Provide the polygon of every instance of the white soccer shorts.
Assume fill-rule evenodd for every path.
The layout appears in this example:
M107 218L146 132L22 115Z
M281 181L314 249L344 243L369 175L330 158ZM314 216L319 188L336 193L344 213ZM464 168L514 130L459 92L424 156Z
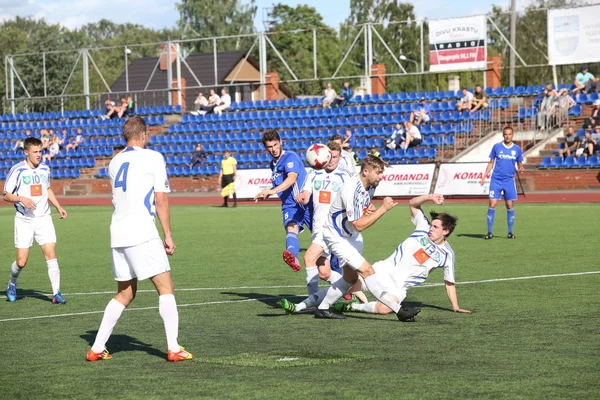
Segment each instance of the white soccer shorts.
M170 266L166 252L161 239L153 239L138 245L129 247L112 248L112 258L113 274L116 281L128 281L137 278L139 281L147 279L165 272L170 271Z
M14 238L15 248L22 249L29 248L32 246L34 237L39 246L51 243L56 243L56 234L51 215L29 219L15 217L14 226Z
M394 277L394 271L395 266L391 263L384 261L380 261L373 264L373 268L378 277L378 281L384 285L384 291L392 295L398 299L398 303L400 303L406 298L407 294L407 289L404 285L404 282L398 282Z
M333 255L334 253L338 259L341 266L347 266L355 270L358 270L362 264L367 260L362 256L363 246L362 234L349 238L343 238L335 233L324 232L323 237L325 243Z
M319 229L318 231L313 231L312 234L312 243L313 243L317 245L323 249L323 254L320 256L328 259L332 258L331 257L331 253L323 238L323 235L322 230Z

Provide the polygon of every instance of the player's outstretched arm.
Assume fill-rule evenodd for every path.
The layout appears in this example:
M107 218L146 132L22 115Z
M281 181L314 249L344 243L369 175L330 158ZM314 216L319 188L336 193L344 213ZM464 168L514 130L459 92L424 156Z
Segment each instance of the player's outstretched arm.
M254 200L256 202L260 199L265 199L272 195L277 194L284 191L293 185L297 181L298 173L293 172L289 172L285 180L279 185L273 188L269 189L264 189L255 196Z
M309 202L311 194L309 191L305 190L302 190L294 199L295 201L300 204L305 205Z
M428 202L432 202L439 205L443 205L444 201L443 195L439 194L431 194L427 195L424 195L413 198L409 201L409 205L412 217L416 216L420 210L422 205Z
M361 232L370 227L388 211L395 207L398 203L394 202L394 200L390 197L384 198L382 206L374 212L367 212L368 208L366 209L364 214L358 219L352 222L355 228L360 232Z
M68 215L67 211L62 208L59 203L52 189L48 187L48 200L56 209L59 214L61 219L65 219Z
M445 280L445 284L448 298L452 306L452 308L454 312L463 313L471 313L471 311L469 310L464 309L460 308L458 304L455 284L451 282Z
M173 255L176 247L171 234L169 201L168 200L167 193L163 192L155 192L155 201L156 213L158 217L163 231L164 241L164 246L166 251L168 255Z
M485 173L484 173L482 178L480 182L480 184L482 187L485 183L486 178L490 173L494 165L494 160L492 159L491 158L486 167Z

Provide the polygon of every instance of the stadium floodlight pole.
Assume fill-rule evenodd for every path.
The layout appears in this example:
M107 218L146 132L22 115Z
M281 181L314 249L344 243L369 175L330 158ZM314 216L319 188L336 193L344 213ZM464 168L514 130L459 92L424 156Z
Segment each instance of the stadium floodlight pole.
M42 54L43 72L43 79L44 97L48 96L47 95L47 85L46 66L46 55L44 51Z
M89 60L87 50L83 49L81 52L82 57L83 75L83 93L85 97L86 106L86 110L90 110L90 99L89 92L90 94L89 85Z
M218 70L217 51L217 42L215 38L213 38L213 58L214 78L214 85L216 86L219 84L218 79Z
M369 41L370 33L370 25L367 23L364 28L364 68L365 68L364 72L364 76L367 92L369 94L371 94L372 90L370 75L370 70L371 66L369 62L369 49L370 39Z
M181 58L182 58L180 49L180 45L177 41L175 44L176 60L177 85L177 103L182 109L182 113L184 108L182 103L183 99L182 92L182 87L181 64Z
M266 42L264 33L259 33L259 61L260 77L261 93L261 97L264 101L266 98L266 77L267 67L266 46Z
M171 51L171 47L172 43L170 40L166 43L167 45L167 76L168 86L167 84L168 92L168 105L171 106L172 104L172 81L173 75L171 59L172 56ZM162 54L161 52L161 56L162 58Z
M317 73L317 42L316 29L312 29L313 43L313 65L314 77L315 81L318 78Z
M126 45L124 48L125 73L125 82L126 92L129 92L129 85L128 66L128 54L132 53L131 52L131 51Z
M510 0L510 42L512 47L515 48L516 46L516 21L517 17L516 8L516 0ZM515 53L511 51L509 61L510 65L509 74L509 85L513 87L515 86Z
M417 93L419 90L419 84L418 79L419 67L417 61L406 57L405 55L401 55L399 56L400 60L405 61L411 62L415 64L415 68L416 74L415 76L416 88Z
M421 73L424 73L424 24L424 20L421 20L420 25L420 45L421 69Z
M11 112L14 116L15 114L15 102L14 81L14 72L12 66L12 55L11 57L7 59L9 60L8 62L10 65L10 81L11 101Z

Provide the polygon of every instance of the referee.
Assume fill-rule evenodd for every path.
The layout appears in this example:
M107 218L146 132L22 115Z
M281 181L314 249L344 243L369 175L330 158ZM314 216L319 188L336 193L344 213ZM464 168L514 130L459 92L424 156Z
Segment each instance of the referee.
M234 202L233 207L237 207L237 197L235 191L235 186L234 182L237 174L237 162L235 158L230 156L229 150L224 150L223 154L223 158L221 161L221 169L219 175L219 179L221 182L222 192L221 190L221 195L223 198L223 203L220 207L228 207L228 198L230 194L233 194L233 200Z

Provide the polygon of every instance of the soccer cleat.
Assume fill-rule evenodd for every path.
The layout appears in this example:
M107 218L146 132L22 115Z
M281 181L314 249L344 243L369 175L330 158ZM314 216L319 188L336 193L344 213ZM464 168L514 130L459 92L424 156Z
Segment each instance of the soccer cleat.
M414 321L414 317L422 310L419 308L411 308L402 306L398 312L396 314L399 320L403 322Z
M508 233L507 238L510 239L516 239L516 236L511 232L512 233Z
M15 302L17 298L16 284L9 283L6 291L7 301L11 302Z
M193 355L185 350L183 347L180 347L180 351L178 352L172 352L170 349L168 352L167 361L172 362L176 362L188 360L192 360L193 359Z
M493 234L490 232L488 232L486 236L483 238L486 240L492 239L493 238Z
M293 315L296 313L296 308L295 304L291 302L286 299L282 299L279 303L284 310L285 310L286 314Z
M62 296L60 292L57 292L52 298L52 303L55 304L65 304L68 302Z
M289 250L285 250L283 253L283 258L284 262L290 266L294 272L296 272L300 271L301 267L298 260Z
M360 302L358 300L354 300L350 302L338 302L334 303L332 307L335 311L339 313L352 311L352 304L356 304Z
M347 318L344 315L333 312L328 309L322 310L324 309L319 309L317 308L314 315L315 318L324 319L343 319Z
M106 348L101 352L99 353L95 353L91 348L88 352L86 356L87 361L94 362L94 361L103 360L110 360L112 357Z

